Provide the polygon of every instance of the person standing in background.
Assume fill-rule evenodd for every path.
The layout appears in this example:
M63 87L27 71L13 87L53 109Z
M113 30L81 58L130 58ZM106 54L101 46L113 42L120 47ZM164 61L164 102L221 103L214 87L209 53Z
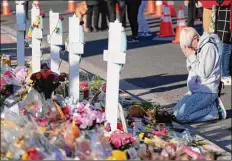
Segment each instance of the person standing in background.
M139 36L143 36L145 37L153 35L149 32L149 27L145 17L144 14L144 12L147 7L147 0L142 0L140 7L139 6L138 20L139 30L138 28Z
M139 41L138 38L138 16L139 8L141 4L141 1L143 0L125 0L127 6L127 10L128 18L132 32L132 37L128 39L128 42L135 43L133 42L137 42Z
M119 5L119 19L125 29L126 25L126 9L125 0L104 0L108 3L107 4L109 15L109 22L114 22L116 19L116 3L120 4Z
M88 0L86 1L87 7L87 32L93 32L91 31L98 32L99 30L98 24L99 20L99 0ZM93 27L92 24L92 16L93 18Z
M188 6L188 19L187 26L190 27L194 27L194 23L195 19L200 18L202 21L203 9L204 8L197 8L196 5L198 1L199 0L185 0L184 3L187 8Z
M221 39L223 43L223 49L221 58L222 62L222 79L221 81L226 85L231 85L230 66L230 59L232 47L232 36L230 28L231 23L230 18L232 12L231 9L232 2L231 1L223 0L216 0L218 4L218 6L216 6L216 27L215 25L216 31L215 31Z
M99 5L101 17L101 29L100 27L101 31L107 30L108 28L107 22L107 18L109 15L106 1L104 0L99 0Z
M216 7L216 19L214 27L214 33L215 33L219 36L223 43L222 53L221 57L222 73L222 77L221 81L225 84L223 85L231 85L230 66L230 60L232 47L231 42L232 44L232 39L231 28L230 28L232 24L231 19L232 13L231 4L232 2L228 0L222 0L208 1L200 0L199 5L201 5L205 8L207 8L211 10L211 14L212 14L212 8L214 4ZM211 15L208 15L207 15L206 19L210 19ZM205 26L209 26L207 23ZM208 30L208 29L209 28L205 29ZM211 20L206 20L209 21Z

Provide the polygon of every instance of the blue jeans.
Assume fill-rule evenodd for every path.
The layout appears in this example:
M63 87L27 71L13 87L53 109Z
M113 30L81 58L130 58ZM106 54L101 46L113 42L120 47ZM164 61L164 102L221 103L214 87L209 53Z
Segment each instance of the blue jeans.
M176 105L174 108L174 115L178 121L183 122L181 123L198 122L212 120L218 119L219 118L218 111L218 101L217 103L218 94L204 93L199 93L201 92L196 93L192 93L188 92Z
M232 45L230 44L223 43L223 49L221 59L222 71L222 75L223 77L230 76L230 60Z

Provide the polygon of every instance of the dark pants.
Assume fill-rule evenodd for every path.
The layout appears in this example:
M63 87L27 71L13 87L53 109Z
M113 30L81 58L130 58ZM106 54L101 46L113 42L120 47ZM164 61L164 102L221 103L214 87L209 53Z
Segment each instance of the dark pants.
M187 25L188 27L192 27L194 26L194 22L196 18L199 18L202 22L203 12L203 8L196 8L195 3L198 1L194 0L190 0L188 6L188 18Z
M107 5L106 1L102 0L100 0L99 3L100 12L101 16L101 28L107 28L108 27L107 24L107 17L109 17L108 8L107 10Z
M93 23L94 27L93 28L98 29L99 15L100 14L99 10L100 12L99 8L99 4L95 5L88 5L87 8L88 9L87 14L87 28L92 28L92 18L93 16Z
M117 0L111 0L107 1L107 2L109 14L109 22L114 22L116 19L116 10L115 6L116 8L116 3L118 3ZM125 28L126 26L126 6L120 7L119 5L119 17L120 21Z
M28 15L29 5L29 1L25 1L24 6L25 13L27 21L29 19Z
M128 18L131 28L132 32L132 36L134 37L138 36L138 13L141 2L141 0L126 0L127 4L127 10Z

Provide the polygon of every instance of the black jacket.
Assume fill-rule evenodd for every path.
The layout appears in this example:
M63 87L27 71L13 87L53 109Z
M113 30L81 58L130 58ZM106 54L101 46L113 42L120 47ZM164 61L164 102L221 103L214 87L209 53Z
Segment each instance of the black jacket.
M86 4L90 6L99 4L99 0L86 0Z
M202 18L203 16L203 8L196 8L195 3L199 2L197 1L199 0L189 0L188 11L188 18L191 19Z

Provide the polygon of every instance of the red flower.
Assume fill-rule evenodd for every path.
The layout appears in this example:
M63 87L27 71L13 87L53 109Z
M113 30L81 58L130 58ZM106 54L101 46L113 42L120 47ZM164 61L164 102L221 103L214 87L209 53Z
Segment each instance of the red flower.
M63 73L59 75L58 78L59 81L65 81L66 75L67 74Z
M27 150L27 152L29 160L42 160L43 159L36 148L31 148Z
M117 123L117 129L123 131L123 127L122 123Z
M163 129L159 131L155 131L151 133L153 133L153 135L160 136L165 136L168 132L168 130L167 129Z
M47 79L50 80L55 80L56 78L56 77L53 73L49 73L51 74L48 74Z
M6 76L12 77L12 73L9 71L5 71L4 74Z
M59 19L62 21L65 19L61 16L59 16Z
M109 131L110 133L111 129L110 123L107 123L105 127L105 129L108 133Z
M65 106L63 109L63 111L65 114L69 114L70 110L69 111L69 107Z
M32 80L36 80L36 74L32 74L30 78Z
M45 13L42 11L40 11L40 17L41 15L43 19L45 17Z
M41 77L41 73L38 73L35 75L36 79L41 79L42 75Z
M79 120L76 120L76 123L78 126L82 124L83 123Z

